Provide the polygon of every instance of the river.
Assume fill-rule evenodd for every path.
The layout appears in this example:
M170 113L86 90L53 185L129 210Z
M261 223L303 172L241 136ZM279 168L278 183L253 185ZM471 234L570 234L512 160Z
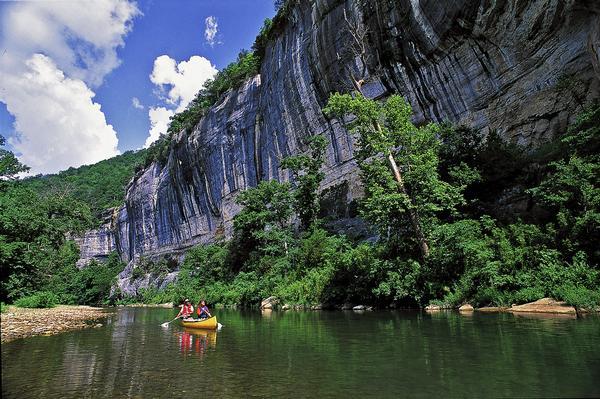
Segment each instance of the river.
M2 344L2 398L81 398L278 397L282 398L429 397L600 397L600 316L593 315L578 319L558 317L525 317L508 314L480 314L462 315L455 312L429 314L415 311L339 312L272 312L220 310L216 314L224 327L218 332L185 330L174 323L166 329L159 326L174 317L175 310L150 308L119 308L103 327L65 333L56 336L28 338Z

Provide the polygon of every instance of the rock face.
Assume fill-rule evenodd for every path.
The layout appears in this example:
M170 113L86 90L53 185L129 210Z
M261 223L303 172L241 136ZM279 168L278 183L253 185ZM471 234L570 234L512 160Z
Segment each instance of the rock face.
M77 263L77 267L80 268L85 267L90 261L95 260L102 261L107 259L111 252L115 251L116 249L112 227L112 216L113 210L111 209L104 214L103 221L100 227L96 229L87 231L81 237L74 237L74 240L80 248L80 258Z
M362 194L353 157L353 140L337 121L326 119L321 111L331 92L349 90L349 70L358 75L362 65L350 50L351 39L346 20L355 21L369 31L364 93L378 99L397 91L412 103L416 123L449 121L474 127L484 134L494 130L507 140L534 146L562 131L585 102L598 97L600 68L600 34L599 7L590 1L559 0L505 1L473 0L436 1L432 0L362 1L323 0L299 0L281 34L268 44L259 75L224 96L199 123L191 134L182 132L175 136L165 165L154 164L134 177L128 188L125 202L113 218L110 229L88 234L83 242L85 259L98 256L114 246L126 262L134 261L141 256L157 257L167 253L182 253L192 246L231 235L233 217L239 210L234 198L240 191L269 179L287 180L289 175L278 167L282 158L306 150L304 140L308 135L323 134L328 140L324 181L321 188L330 202L325 211L338 220L352 221L353 214L348 204Z

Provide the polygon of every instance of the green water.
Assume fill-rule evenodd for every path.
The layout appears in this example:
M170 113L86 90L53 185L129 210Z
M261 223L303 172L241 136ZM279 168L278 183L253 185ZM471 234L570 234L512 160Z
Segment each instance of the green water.
M518 317L509 314L461 316L457 313L428 314L417 312L295 312L262 314L258 312L218 311L219 320L224 326L220 332L189 332L174 324L166 330L159 325L174 316L175 311L166 309L118 309L103 327L53 336L24 339L2 345L2 398L92 398L101 397L166 398L189 397L375 397L600 397L600 317L592 316L580 319Z

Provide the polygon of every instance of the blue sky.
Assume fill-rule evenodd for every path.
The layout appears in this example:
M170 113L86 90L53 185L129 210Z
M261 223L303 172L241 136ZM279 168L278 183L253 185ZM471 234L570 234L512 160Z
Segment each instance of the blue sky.
M190 96L189 89L213 75L211 64L219 70L235 59L241 49L250 47L265 18L274 16L273 0L154 0L133 2L128 0L105 0L88 2L66 0L66 7L51 7L41 2L0 2L0 40L2 57L0 63L0 134L9 137L10 147L37 172L50 173L70 167L93 162L128 150L141 148L147 143L150 127L149 109L162 110L162 114L155 113L156 130L163 129L169 114L185 107ZM206 35L207 19L216 23L212 38Z

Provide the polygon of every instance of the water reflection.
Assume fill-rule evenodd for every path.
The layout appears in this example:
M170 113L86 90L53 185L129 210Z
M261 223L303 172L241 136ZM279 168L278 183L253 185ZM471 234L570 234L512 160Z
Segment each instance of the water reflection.
M198 355L202 358L206 354L207 349L212 348L212 349L216 348L217 334L215 331L189 328L184 328L183 331L175 333L178 337L179 341L180 352L185 356L191 355L192 352Z
M559 317L541 319L509 314L488 314L476 312L466 318L457 312L441 312L433 313L401 311L389 312L281 312L219 311L219 317L225 326L221 332L183 328L173 323L166 329L159 326L174 316L171 309L121 309L101 328L77 331L50 337L37 337L2 344L2 398L9 398L168 398L211 397L495 397L528 396L532 397L583 396L600 396L600 317L595 315L575 320ZM217 333L220 347L216 351Z

